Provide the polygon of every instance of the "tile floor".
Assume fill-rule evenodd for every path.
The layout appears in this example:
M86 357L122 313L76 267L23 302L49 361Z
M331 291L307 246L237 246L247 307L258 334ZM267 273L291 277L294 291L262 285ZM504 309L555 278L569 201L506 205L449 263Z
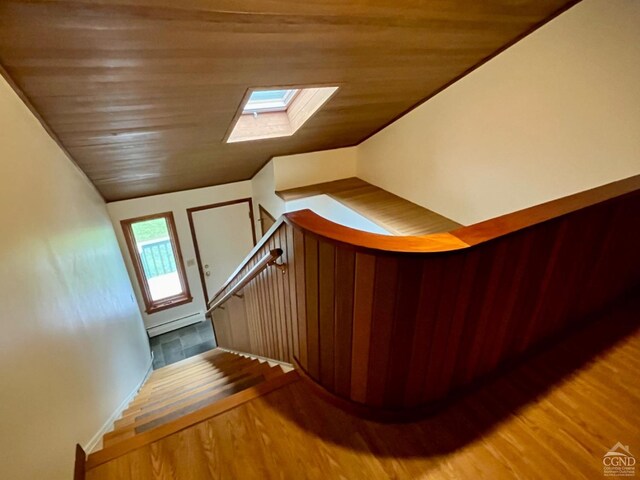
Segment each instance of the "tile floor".
M157 369L170 364L181 360L215 348L215 344L211 321L207 321L185 327L150 338L150 342L151 348L154 354L153 368Z

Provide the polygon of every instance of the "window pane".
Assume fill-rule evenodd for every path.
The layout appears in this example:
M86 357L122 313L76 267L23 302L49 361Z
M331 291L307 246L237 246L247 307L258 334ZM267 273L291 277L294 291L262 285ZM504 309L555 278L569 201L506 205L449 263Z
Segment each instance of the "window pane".
M136 245L143 269L149 288L151 299L155 301L181 294L183 289L178 272L166 219L161 217L149 220L133 223L132 229Z
M274 112L285 111L295 96L298 91L297 89L291 89L287 90L275 90L253 91L244 108L243 113L247 114L263 112Z

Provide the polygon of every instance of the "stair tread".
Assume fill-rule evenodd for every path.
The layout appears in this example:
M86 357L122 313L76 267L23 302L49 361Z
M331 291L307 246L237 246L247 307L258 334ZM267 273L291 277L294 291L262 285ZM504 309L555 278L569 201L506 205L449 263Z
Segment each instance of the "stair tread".
M204 366L200 369L187 371L177 374L175 378L174 377L160 381L149 381L141 388L139 393L142 394L150 393L161 389L188 382L193 378L214 372L224 372L230 369L241 368L242 366L251 363L246 359L230 359L220 364Z
M187 372L199 369L204 367L220 365L232 360L237 360L243 357L240 356L232 355L225 352L219 352L214 355L211 355L194 362L183 364L187 359L156 370L152 374L148 380L153 383L165 381ZM162 370L170 368L168 367L173 367L170 371L162 372Z
M222 360L240 356L238 356L217 348L176 362L153 371L149 379L151 381L161 380L169 377L187 369L196 368L201 365L214 364Z
M103 442L105 448L109 448L123 441L132 440L138 435L158 429L174 428L166 424L177 424L182 417L194 418L198 416L197 410L212 411L217 408L215 404L227 398L236 396L244 390L261 391L262 387L255 390L259 385L287 374L279 365L273 366L269 363L223 350L215 349L157 370L150 377L114 425L114 430L104 435Z
M111 442L102 449L87 456L86 470L90 470L137 449L141 448L177 432L237 407L256 398L269 393L299 380L298 371L292 370L262 383L220 400L191 413L146 431L118 441Z
M162 415L172 410L178 410L185 406L198 402L205 398L217 395L220 392L226 391L230 389L235 385L243 383L246 379L254 377L262 376L266 378L270 378L282 373L282 370L259 368L247 372L235 377L227 383L215 385L211 388L198 393L170 403L170 404L153 410L141 412L134 416L134 421L126 426L143 423L149 419Z
M214 389L219 388L232 382L239 378L248 376L256 372L267 371L270 367L264 365L257 362L252 368L244 369L229 375L215 378L197 385L193 388L187 389L176 394L152 399L146 402L142 403L135 409L123 412L121 420L132 416L136 416L162 408L166 405L173 404Z
M184 368L189 365L204 361L208 359L228 352L216 348L187 358L163 367L153 371L149 378L158 378L169 374L177 369Z
M179 418L241 391L259 384L263 382L285 374L281 367L277 367L238 379L238 380L206 394L190 398L185 402L181 402L177 405L151 414L140 419L136 418L135 422L119 428L105 435L105 445L111 445L115 441L119 441L131 437L131 433L137 434L158 426L162 424Z
M214 395L206 397L196 403L187 405L180 409L169 412L167 414L144 423L140 426L135 428L135 433L141 433L173 420L200 409L217 401L263 382L267 379L263 375L253 377L249 377L237 383L230 384L228 389L221 391Z
M207 372L195 377L192 377L187 381L179 383L160 389L152 391L142 392L129 404L127 410L138 408L141 405L150 401L154 401L177 393L181 393L189 390L217 380L226 376L249 369L260 363L256 361L254 362L244 363L227 372L223 371L211 372Z
M103 436L105 446L130 437L135 431L148 423L156 425L158 420L166 417L170 419L190 412L195 409L242 390L258 383L285 373L281 367L255 358L221 350L215 349L202 355L197 361L187 362L181 365L172 364L172 369L159 377L149 379L115 423L114 430Z

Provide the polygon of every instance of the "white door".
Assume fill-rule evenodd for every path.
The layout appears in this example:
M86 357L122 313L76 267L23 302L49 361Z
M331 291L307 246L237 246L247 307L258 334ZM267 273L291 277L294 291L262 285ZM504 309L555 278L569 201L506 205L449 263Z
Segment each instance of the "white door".
M193 212L193 222L201 263L204 273L205 285L209 300L221 287L240 264L254 246L250 211L248 201L230 205L199 210Z

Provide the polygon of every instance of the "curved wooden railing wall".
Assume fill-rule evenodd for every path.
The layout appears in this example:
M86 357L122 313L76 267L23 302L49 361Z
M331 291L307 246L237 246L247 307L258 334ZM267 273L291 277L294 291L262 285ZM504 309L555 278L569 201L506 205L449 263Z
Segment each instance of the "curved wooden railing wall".
M214 323L221 346L297 364L312 380L336 397L368 408L393 410L429 406L525 352L549 336L566 329L619 298L640 289L640 175L445 234L416 237L391 237L367 233L337 225L308 211L290 212L277 222L213 300L222 296L271 250L281 247L286 271L268 268L243 288L244 298L234 297L214 313Z

